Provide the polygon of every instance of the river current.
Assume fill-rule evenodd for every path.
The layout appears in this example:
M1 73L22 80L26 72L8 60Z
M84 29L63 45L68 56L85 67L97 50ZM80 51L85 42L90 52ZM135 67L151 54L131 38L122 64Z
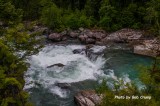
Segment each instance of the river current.
M138 79L139 71L136 67L139 64L147 65L150 64L152 59L149 57L132 54L131 50L125 49L121 47L112 47L98 46L94 46L88 51L90 51L87 55L85 49L87 48L83 45L77 45L71 44L73 45L47 45L37 54L30 56L27 61L31 64L28 70L25 74L25 81L26 81L24 89L29 92L30 96L30 101L36 106L77 106L74 102L74 96L78 91L86 89L95 89L101 83L103 79L106 79L108 85L112 90L113 86L113 81L119 81L120 79L124 81L124 83L129 83L132 81L139 85L143 86ZM80 50L80 53L74 53L73 50ZM61 64L64 66L57 66L53 64ZM53 67L47 67L53 65Z

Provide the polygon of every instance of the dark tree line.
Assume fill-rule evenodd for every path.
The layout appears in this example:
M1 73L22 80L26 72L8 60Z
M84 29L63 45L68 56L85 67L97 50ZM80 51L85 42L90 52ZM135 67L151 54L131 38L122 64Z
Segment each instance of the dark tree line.
M108 31L114 31L125 27L137 29L145 29L149 30L155 34L155 35L159 35L160 30L159 32L160 6L160 0L0 0L4 2L9 2L13 5L14 5L16 9L21 9L23 12L23 20L31 20L29 21L35 20L39 21L51 28L60 31L65 29L66 28L76 29L79 27L83 27L92 28L96 26L97 27L104 29ZM52 21L50 25L46 20L48 20ZM56 13L55 10L59 10ZM71 21L75 21L77 23L75 23ZM46 11L44 10L49 9ZM78 19L80 18L81 20Z

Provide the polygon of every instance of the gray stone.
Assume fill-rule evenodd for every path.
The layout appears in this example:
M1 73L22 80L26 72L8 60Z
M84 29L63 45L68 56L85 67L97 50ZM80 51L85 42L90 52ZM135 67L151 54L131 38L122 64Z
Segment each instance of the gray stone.
M80 35L79 37L80 41L85 42L87 41L85 40L89 37L86 35Z
M95 44L96 40L92 38L87 38L86 40L86 44Z
M98 105L102 102L102 98L103 96L102 95L98 95L94 90L85 90L78 92L74 98L75 98L75 102L80 106L94 106Z
M79 33L75 31L76 32L71 31L69 35L71 36L69 37L76 38L79 36Z
M141 43L143 44L138 45L134 45L134 53L142 55L150 56L154 57L160 55L160 42L157 42L159 41L155 39L153 40L145 40Z
M55 41L61 41L63 36L59 33L53 33L49 35L48 38L49 39Z
M142 36L143 34L143 32L138 30L128 29L122 29L120 30L110 34L107 36L106 37L103 41L104 42L112 42L127 43L133 41L139 40Z

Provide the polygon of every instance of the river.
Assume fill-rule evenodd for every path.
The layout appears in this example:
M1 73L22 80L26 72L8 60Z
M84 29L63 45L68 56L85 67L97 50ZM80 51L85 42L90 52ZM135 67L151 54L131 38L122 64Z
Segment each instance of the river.
M25 81L26 81L24 89L29 92L30 96L30 101L36 106L77 106L74 102L74 96L78 91L86 89L95 89L100 83L103 79L107 79L108 86L113 87L113 81L116 81L120 79L124 81L124 83L130 83L131 81L136 82L137 85L141 85L140 87L144 87L140 82L138 78L139 72L136 67L140 64L147 65L151 64L152 58L133 54L130 49L126 49L120 46L113 47L99 46L94 46L90 49L90 53L86 55L86 52L84 51L85 47L84 45L74 45L76 44L69 45L51 45L47 44L38 54L32 56L27 60L31 64L28 70L25 74ZM48 68L46 67L59 63L65 65L62 67L55 66ZM79 53L73 53L74 50L83 50Z

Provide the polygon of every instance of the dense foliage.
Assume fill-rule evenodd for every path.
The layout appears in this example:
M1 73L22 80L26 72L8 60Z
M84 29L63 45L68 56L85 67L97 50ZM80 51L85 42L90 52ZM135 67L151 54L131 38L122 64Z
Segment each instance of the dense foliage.
M59 31L63 30L67 28L76 29L80 27L85 27L90 28L97 27L102 28L108 31L112 31L120 29L125 27L139 29L146 29L152 32L156 35L160 35L160 21L159 23L160 17L160 0L6 0L8 1L15 6L16 9L21 9L23 12L23 20L39 20L44 24L53 29ZM0 0L3 1L7 1L5 0ZM15 11L13 11L12 16L14 12Z
M38 40L34 40L37 35L36 33L28 34L26 29L22 22L21 24L23 14L23 10L18 8L16 9L14 5L10 2L2 0L0 0L0 106L29 106L32 104L28 103L28 93L23 90L24 82L24 73L27 69L27 65L24 61L25 57L35 52L35 50L38 50L39 46L35 47L33 45L37 44Z

